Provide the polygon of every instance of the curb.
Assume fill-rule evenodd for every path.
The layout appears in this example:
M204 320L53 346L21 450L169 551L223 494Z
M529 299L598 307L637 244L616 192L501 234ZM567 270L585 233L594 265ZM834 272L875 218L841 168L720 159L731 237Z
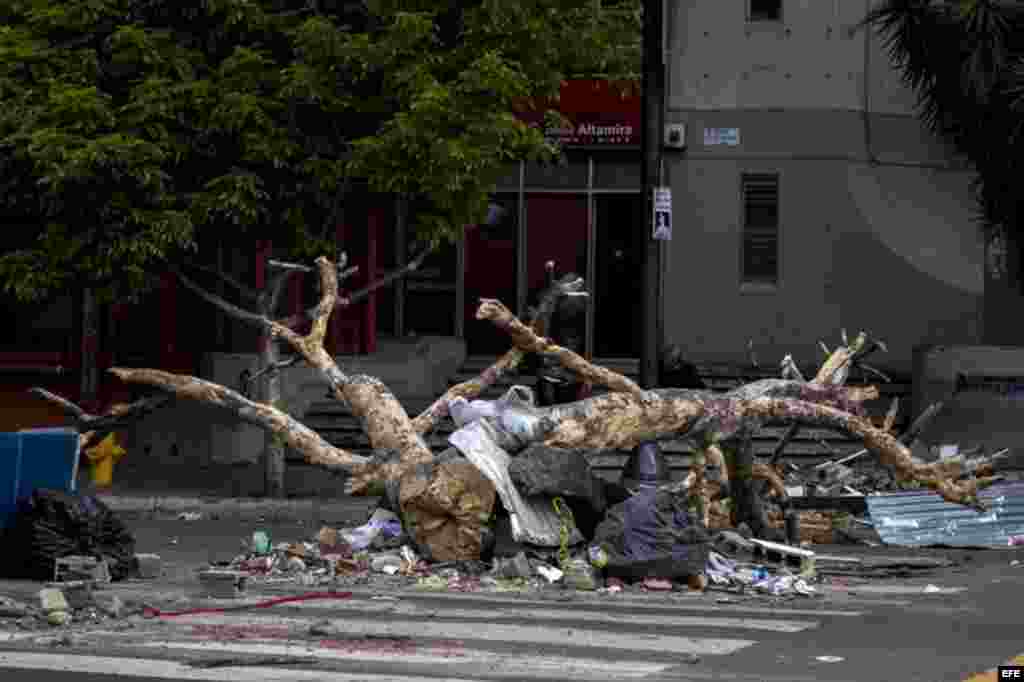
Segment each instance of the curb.
M300 518L344 516L367 511L376 505L377 498L348 498L341 500L300 499L296 500L228 498L212 498L173 496L102 495L98 498L115 513L130 514L179 514L183 512L198 512L205 515L244 517L274 516L289 518Z

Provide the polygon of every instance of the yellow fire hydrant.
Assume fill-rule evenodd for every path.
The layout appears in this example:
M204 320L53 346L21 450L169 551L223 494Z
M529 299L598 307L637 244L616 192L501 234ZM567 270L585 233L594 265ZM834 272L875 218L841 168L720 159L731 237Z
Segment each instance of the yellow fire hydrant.
M111 433L92 448L85 451L90 477L93 483L98 487L110 487L112 483L114 464L122 458L126 452L117 441L116 434Z

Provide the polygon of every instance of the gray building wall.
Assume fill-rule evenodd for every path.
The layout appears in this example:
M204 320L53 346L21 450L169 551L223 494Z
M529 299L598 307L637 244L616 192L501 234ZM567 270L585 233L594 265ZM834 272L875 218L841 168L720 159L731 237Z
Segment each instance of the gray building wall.
M913 93L903 86L876 37L849 29L864 16L870 2L784 2L783 22L764 25L748 24L743 0L671 2L667 57L669 78L668 120L688 123L688 149L682 153L666 152L666 165L673 190L674 234L666 249L665 298L665 340L683 344L698 361L746 361L746 340L752 337L762 362L775 362L788 352L806 363L818 358L817 339L837 339L839 328L865 329L889 342L890 351L879 364L909 373L914 345L979 343L984 248L972 215L969 175L944 144L927 133L915 115ZM779 286L773 290L743 288L740 281L742 214L739 177L745 171L775 171L780 175ZM738 146L703 146L704 127L740 129Z

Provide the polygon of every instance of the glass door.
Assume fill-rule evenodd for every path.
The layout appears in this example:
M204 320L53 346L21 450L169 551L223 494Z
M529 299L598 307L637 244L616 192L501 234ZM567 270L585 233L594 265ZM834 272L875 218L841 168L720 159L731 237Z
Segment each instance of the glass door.
M592 285L594 294L594 353L596 357L611 358L637 358L640 350L641 304L643 295L642 274L645 235L642 228L637 227L641 198L639 194L613 194L595 196L595 227L596 249L594 281Z

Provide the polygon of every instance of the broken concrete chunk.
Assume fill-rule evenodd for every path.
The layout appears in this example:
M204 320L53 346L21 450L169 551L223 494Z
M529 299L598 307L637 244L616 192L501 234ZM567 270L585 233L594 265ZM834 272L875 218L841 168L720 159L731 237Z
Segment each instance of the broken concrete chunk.
M37 593L38 602L42 611L48 614L53 612L62 611L67 611L70 607L62 590L53 588L44 588Z
M159 554L136 554L135 558L140 577L144 579L150 579L159 578L162 573L162 560Z
M30 615L32 611L30 606L21 602L15 600L8 597L0 596L0 618L21 618Z

